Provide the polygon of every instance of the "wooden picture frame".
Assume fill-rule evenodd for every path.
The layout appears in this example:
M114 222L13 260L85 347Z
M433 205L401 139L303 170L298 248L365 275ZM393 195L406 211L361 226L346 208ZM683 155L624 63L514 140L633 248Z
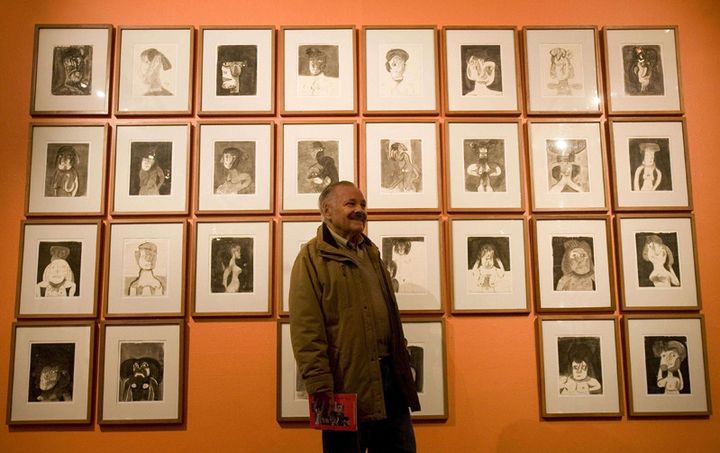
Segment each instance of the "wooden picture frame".
M280 319L277 323L277 378L276 417L278 422L289 422L302 421L307 422L309 418L309 404L308 395L298 369L294 356L291 343L289 319Z
M289 315L289 294L290 276L294 262L303 245L316 236L320 221L319 216L302 216L298 217L285 217L280 220L278 229L277 250L275 261L277 279L276 292L275 296L279 303L278 311L281 316Z

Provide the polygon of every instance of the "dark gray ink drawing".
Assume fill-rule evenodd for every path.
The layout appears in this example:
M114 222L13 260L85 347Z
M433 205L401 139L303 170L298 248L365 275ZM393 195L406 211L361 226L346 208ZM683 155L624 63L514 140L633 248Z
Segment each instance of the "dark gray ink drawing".
M501 96L503 93L502 78L501 55L501 47L498 45L460 45L461 57L462 96Z
M661 49L659 45L627 45L622 47L622 52L624 76L624 90L626 95L631 96L662 96L665 94L664 89L664 83L661 53Z
M416 346L412 345L407 347L410 358L410 363L411 373L414 379L417 391L422 394L424 387L424 349L420 346Z
M385 192L422 192L423 183L422 180L422 141L418 139L402 140L393 140L383 139L380 141L381 149L381 189Z
M546 140L546 145L548 168L549 191L554 193L557 192L590 192L586 139L563 139L561 140Z
M297 157L297 169L298 193L304 194L313 193L320 193L325 187L331 183L339 181L339 176L337 164L339 157L339 141L335 140L313 141L308 141L302 140L297 143L298 152Z
M645 336L644 341L645 362L647 393L656 395L661 394L670 395L691 394L691 383L687 353L687 336Z
M257 45L220 45L217 47L216 92L216 96L253 96L257 94Z
M53 50L53 65L52 70L51 93L54 95L67 96L78 96L91 95L92 89L92 58L93 46L89 45L73 45L69 46L56 46Z
M547 88L554 91L556 96L573 96L573 90L583 90L583 83L572 82L575 77L575 54L571 49L562 47L555 47L549 51L550 64L549 81Z
M45 183L45 197L81 197L86 195L87 191L89 144L85 143L51 143L47 145Z
M557 340L559 372L559 395L603 395L602 383L603 379L601 359L601 345L599 337L559 337Z
M214 237L211 241L211 271L210 276L212 293L253 293L253 250L254 242L253 238L228 237Z
M167 56L155 48L150 48L143 50L140 54L139 69L142 81L146 90L142 96L173 96L173 93L163 81L163 72L173 70L173 65Z
M298 47L298 71L297 94L300 96L337 96L339 93L339 47L336 45L302 45Z
M680 276L680 269L678 261L678 238L676 232L665 233L647 232L635 233L639 287L677 287L681 285Z
M75 241L60 241L56 242L40 241L38 245L38 261L35 290L35 298L56 297L80 297L80 275L82 251L82 243Z
M146 241L137 245L132 252L132 258L125 256L126 260L134 260L137 266L137 275L133 276L126 276L126 294L130 296L161 296L166 294L166 277L162 275L158 275L155 270L157 262L158 252L158 245L154 242ZM126 243L126 256L128 252L128 248Z
M129 196L145 196L170 195L171 189L172 147L173 142L132 142L130 153L129 190Z
M594 241L592 237L558 237L552 236L553 262L553 286L556 291L592 291L596 289L594 269Z
M465 178L465 192L506 192L506 181L504 168L505 162L504 140L500 139L465 139L463 143Z
M219 141L214 143L214 181L213 185L215 194L255 194L256 159L256 143L252 141Z
M396 293L417 294L427 293L426 287L428 280L426 265L427 261L427 251L424 237L382 237L382 258L391 276L393 289Z
M667 191L672 190L672 184L671 167L669 147L669 138L630 138L628 146L629 152L631 175L632 180L631 185L633 191Z
M510 237L467 237L467 257L468 291L472 293L477 292L510 292L512 288L512 275L510 261Z
M30 350L30 360L28 402L49 402L72 401L73 395L75 348L75 343L32 343Z
M164 344L159 342L120 342L119 382L119 402L145 401L163 401L164 348Z

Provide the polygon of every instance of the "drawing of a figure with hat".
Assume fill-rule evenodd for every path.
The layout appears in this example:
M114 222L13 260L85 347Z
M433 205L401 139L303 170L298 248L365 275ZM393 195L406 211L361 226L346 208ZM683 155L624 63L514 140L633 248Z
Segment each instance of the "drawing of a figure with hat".
M582 140L560 139L562 140L547 140L547 152L549 167L549 188L550 192L589 192L589 184L587 167L586 144L586 140Z

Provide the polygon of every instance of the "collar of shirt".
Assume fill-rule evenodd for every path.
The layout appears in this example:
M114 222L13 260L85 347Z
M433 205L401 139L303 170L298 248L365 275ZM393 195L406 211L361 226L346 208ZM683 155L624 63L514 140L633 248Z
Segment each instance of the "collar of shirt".
M360 246L364 243L364 239L362 235L358 236L361 237L357 243L352 243L347 240L335 232L329 224L328 229L333 237L340 246L346 249L351 251L356 252L360 250Z

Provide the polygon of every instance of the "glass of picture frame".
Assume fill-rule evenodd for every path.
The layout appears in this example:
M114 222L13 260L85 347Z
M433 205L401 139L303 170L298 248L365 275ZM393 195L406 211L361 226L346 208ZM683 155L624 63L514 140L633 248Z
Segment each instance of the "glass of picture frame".
M92 115L107 115L109 108L110 67L113 29L112 25L56 25L36 25L33 64L32 97L30 110L32 115L67 115L71 114Z
M35 321L33 322L13 322L10 369L9 375L10 381L7 416L7 423L11 425L34 424L87 424L91 422L94 343L95 321Z
M318 217L300 216L301 217L285 218L280 220L278 231L279 232L278 245L279 256L276 260L277 270L279 277L280 283L277 287L278 294L275 296L281 303L279 309L281 315L289 315L289 297L290 277L295 260L303 245L312 239L316 237L318 228L320 224Z
M623 413L622 398L623 387L620 371L619 333L616 319L612 315L596 316L539 316L536 321L538 341L538 349L541 384L541 410L543 418L596 417L621 417Z
M422 410L410 413L413 420L444 420L448 419L447 398L447 368L445 338L445 324L442 318L408 318L403 320L402 325L410 358L410 365L412 369Z
M301 421L309 421L309 403L308 396L295 359L291 343L289 320L282 319L277 322L277 370L278 376L276 380L277 384L277 399L276 416L278 422Z

